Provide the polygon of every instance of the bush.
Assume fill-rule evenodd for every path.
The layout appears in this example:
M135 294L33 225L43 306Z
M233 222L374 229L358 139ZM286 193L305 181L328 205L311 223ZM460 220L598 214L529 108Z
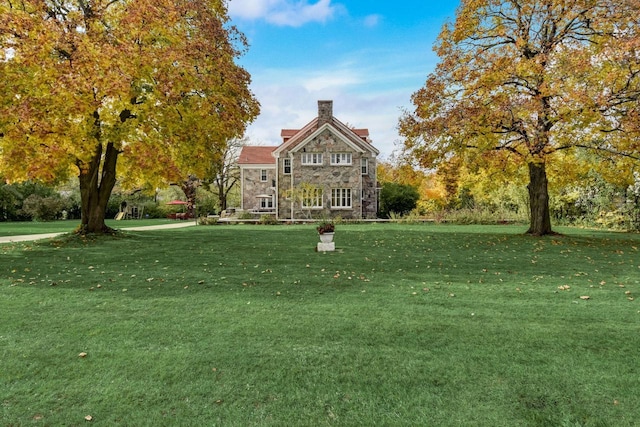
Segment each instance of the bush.
M52 188L39 183L27 181L22 183L14 184L3 184L0 188L0 221L22 221L34 219L28 206L27 212L23 210L23 206L26 199L32 195L36 195L41 199L51 197L59 197L58 193Z
M25 199L23 203L22 211L25 215L33 220L40 221L49 221L62 218L63 217L63 213L68 203L59 196L42 197L36 194L32 194Z
M390 182L387 182L383 184L380 194L380 210L379 215L386 218L389 217L392 212L399 215L405 215L412 211L416 207L420 196L416 188L410 185L399 184Z
M274 225L278 224L278 220L276 219L274 215L262 214L259 220L260 225L261 224L268 225Z
M216 225L218 222L218 218L216 217L200 216L198 219L198 225Z
M478 224L521 223L526 223L529 219L524 215L520 214L516 214L508 210L496 210L488 208L477 207L473 209L462 209L445 212L438 218L438 222L446 222L463 225Z

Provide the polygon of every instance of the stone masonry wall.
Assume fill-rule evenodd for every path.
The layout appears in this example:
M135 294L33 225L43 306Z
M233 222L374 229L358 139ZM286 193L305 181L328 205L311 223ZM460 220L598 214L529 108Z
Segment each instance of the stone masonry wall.
M304 218L339 217L347 219L368 218L375 217L377 209L375 182L375 157L369 153L360 153L355 151L328 129L306 144L303 149L294 153L292 160L292 175L283 174L283 158L289 158L289 152L283 152L278 160L277 170L279 191L278 218L291 218L291 204L294 203L293 218ZM293 182L294 188L299 188L301 184L306 183L314 185L322 190L322 209L301 209L300 202L286 198ZM331 206L332 189L347 189L351 189L351 208L345 208ZM331 153L352 153L352 165L331 165ZM322 165L302 165L302 153L320 153L324 156ZM361 175L361 160L362 156L368 157L368 175Z
M274 208L275 206L275 192L271 189L272 185L272 181L276 179L275 170L273 167L269 168L257 166L256 168L244 168L242 177L243 181L242 208L245 210L260 210L260 200L257 195L267 194L274 195ZM261 182L261 170L266 169L267 173L267 178L266 182Z

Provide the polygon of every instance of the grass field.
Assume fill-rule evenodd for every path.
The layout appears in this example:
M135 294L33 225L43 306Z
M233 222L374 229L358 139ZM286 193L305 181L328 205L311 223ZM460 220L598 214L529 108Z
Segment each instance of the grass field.
M70 220L66 221L30 222L0 222L0 237L7 236L25 235L63 232L71 232L81 224L79 220ZM127 220L123 221L107 220L106 224L110 227L118 229L130 227L135 227L153 225L158 225L175 223L175 220L163 219L148 219L143 220Z
M100 241L64 238L34 243L0 245L0 426L74 426L88 423L105 426L322 426L629 426L640 425L640 235L561 229L562 235L538 238L524 236L522 226L338 225L335 253L315 253L316 236L313 226L216 226L128 233Z

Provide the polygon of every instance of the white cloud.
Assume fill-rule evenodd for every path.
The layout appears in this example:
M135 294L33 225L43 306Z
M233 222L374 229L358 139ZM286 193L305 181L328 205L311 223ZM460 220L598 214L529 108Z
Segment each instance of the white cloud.
M371 14L373 15L369 15L364 18L364 26L370 28L375 27L379 24L381 19L382 19L381 15L375 14Z
M281 2L281 0L230 0L228 4L228 9L231 16L249 20L254 20L266 16L267 12L277 4Z
M317 116L317 100L334 100L334 116L343 122L358 128L368 128L375 147L381 151L381 156L385 157L391 154L400 138L397 129L400 107L409 105L410 91L382 90L376 91L369 87L366 75L350 69L344 63L324 70L287 69L265 70L258 74L253 74L255 78L252 89L261 103L261 114L247 130L247 135L252 144L267 145L277 145L281 143L280 130L284 128L300 128ZM362 92L363 85L367 90Z
M337 12L342 8L338 5L332 4L332 0L319 0L314 3L309 3L309 0L230 0L228 5L229 13L232 18L237 18L249 20L257 20L262 19L270 23L280 26L284 26L299 27L310 22L319 22L323 23L333 18Z

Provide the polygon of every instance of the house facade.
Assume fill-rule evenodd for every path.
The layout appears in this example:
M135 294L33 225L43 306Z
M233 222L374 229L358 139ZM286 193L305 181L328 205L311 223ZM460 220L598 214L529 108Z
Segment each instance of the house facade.
M278 219L304 219L334 217L349 219L376 218L378 199L376 172L378 150L370 142L368 129L352 129L333 117L333 101L318 101L318 116L301 129L285 129L281 131L282 143L278 146L244 146L238 160L241 173L242 210L275 214Z

